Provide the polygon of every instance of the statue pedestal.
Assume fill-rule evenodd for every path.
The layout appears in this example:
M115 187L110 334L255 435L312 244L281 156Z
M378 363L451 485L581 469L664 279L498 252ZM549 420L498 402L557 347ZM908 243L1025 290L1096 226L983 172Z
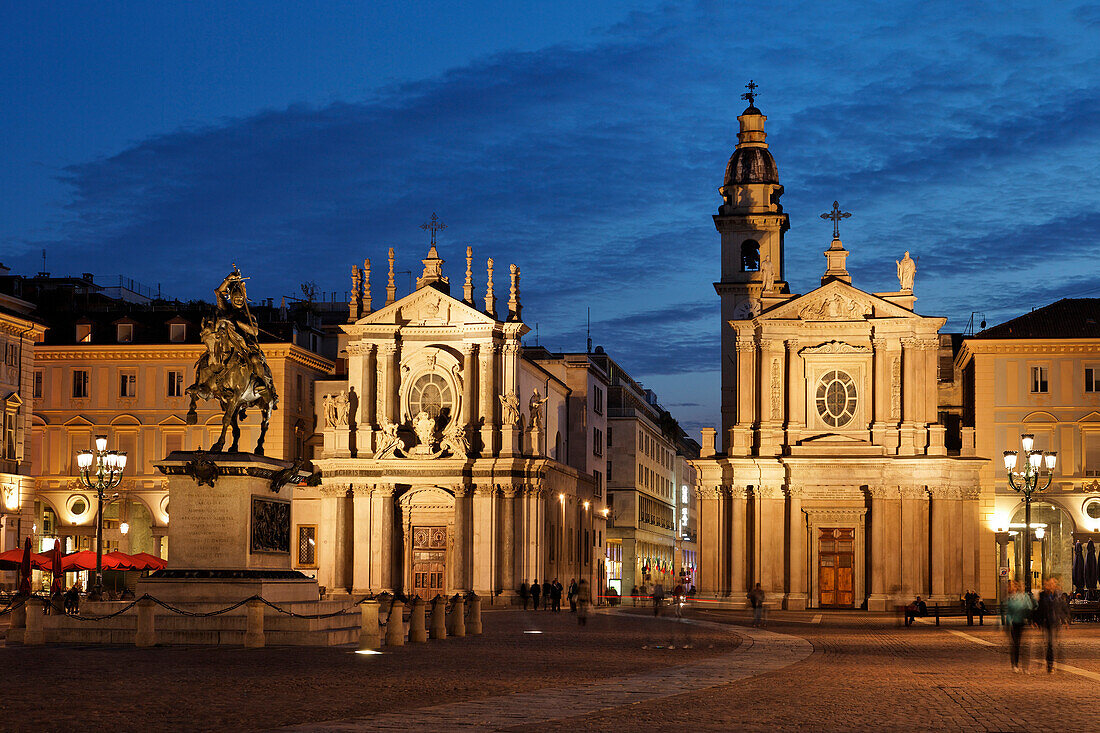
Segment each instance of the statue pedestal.
M516 426L509 426L507 425L501 428L502 443L500 452L500 456L505 457L512 457L521 455L521 447L520 443L521 433L520 429Z
M333 457L344 458L351 457L350 438L350 430L345 426L342 427L326 428L323 434L323 443L325 455Z
M257 594L272 602L315 601L319 598L317 582L292 569L291 504L292 484L273 489L273 478L290 468L292 463L245 453L212 454L178 450L154 465L168 477L170 518L168 534L169 559L167 568L139 581L138 594L146 593L169 602L203 601L234 602Z

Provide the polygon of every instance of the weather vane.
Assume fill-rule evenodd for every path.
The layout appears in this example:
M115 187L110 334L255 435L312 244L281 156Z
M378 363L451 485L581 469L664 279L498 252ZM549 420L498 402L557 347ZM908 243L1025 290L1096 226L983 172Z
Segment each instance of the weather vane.
M436 235L437 231L447 228L446 224L439 220L435 212L433 212L430 221L422 224L420 228L431 232L431 246L435 248L436 242Z
M849 218L851 213L841 211L837 201L834 201L832 211L821 214L821 219L830 220L834 223L834 230L833 239L839 239L839 222L843 219Z
M746 86L749 91L740 95L742 99L748 100L750 106L754 106L755 98L756 94L755 91L758 87L751 78L750 81Z

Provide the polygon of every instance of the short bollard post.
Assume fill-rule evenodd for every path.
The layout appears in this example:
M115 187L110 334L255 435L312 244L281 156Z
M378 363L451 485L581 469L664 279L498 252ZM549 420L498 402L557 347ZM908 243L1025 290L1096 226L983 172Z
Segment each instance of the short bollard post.
M431 639L445 639L447 636L446 611L445 609L446 601L441 595L437 595L432 601L432 607L430 623L430 633L429 635Z
M135 647L151 647L157 645L154 618L155 603L148 598L144 598L137 603L137 622L135 638Z
M386 633L385 642L387 646L400 646L404 644L405 631L403 617L404 604L400 599L394 598L390 606L390 610L386 625Z
M45 604L34 598L29 598L25 606L26 610L26 623L23 643L27 646L43 645L45 641L44 637L43 622L44 614L43 612Z
M244 646L248 648L259 648L265 646L264 623L264 606L261 601L254 599L247 602L247 621L246 632L244 640Z
M456 594L452 600L453 602L447 631L450 636L461 637L465 637L465 605L464 600L461 594Z
M408 642L413 643L427 642L428 636L425 621L425 603L418 595L413 601L411 608L410 623L408 635Z
M25 635L27 612L26 602L12 610L10 624L6 639L6 645L23 644Z
M375 651L381 646L381 638L379 628L379 601L371 599L361 603L361 626L358 651Z
M470 608L469 621L467 628L467 632L471 635L482 635L481 605L481 599L477 594L471 593L469 597Z

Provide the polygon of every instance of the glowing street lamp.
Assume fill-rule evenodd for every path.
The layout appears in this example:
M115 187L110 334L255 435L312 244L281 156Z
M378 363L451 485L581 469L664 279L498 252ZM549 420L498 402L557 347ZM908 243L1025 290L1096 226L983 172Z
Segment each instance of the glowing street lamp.
M95 438L95 450L82 450L77 453L77 464L80 474L79 479L82 485L91 490L95 491L98 499L97 512L96 545L96 575L92 597L97 600L102 597L102 541L103 507L105 492L118 486L127 460L126 452L107 450L107 436L98 434Z
M1014 490L1023 495L1025 508L1024 556L1025 560L1024 591L1030 595L1032 589L1031 578L1031 544L1032 540L1031 517L1032 494L1044 491L1051 485L1057 458L1056 452L1044 452L1033 450L1034 442L1034 434L1021 434L1022 449L1026 459L1020 471L1015 470L1018 460L1017 451L1006 451L1002 454L1009 485Z

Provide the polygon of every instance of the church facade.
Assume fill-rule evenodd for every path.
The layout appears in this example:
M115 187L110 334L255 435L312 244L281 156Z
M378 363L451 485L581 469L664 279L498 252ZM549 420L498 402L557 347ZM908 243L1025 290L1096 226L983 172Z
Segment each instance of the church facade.
M294 499L295 567L315 575L330 593L402 592L427 597L473 591L494 602L509 601L523 582L581 579L599 583L606 512L601 487L582 458L590 452L569 443L586 439L588 410L571 402L576 396L562 373L524 355L521 339L528 329L521 319L519 269L513 264L506 275L507 305L495 298L493 262L489 260L484 294L475 299L471 250L467 249L466 276L461 298L453 296L434 242L414 291L398 300L395 293L392 249L385 306L372 310L368 265L354 274L350 320L343 328L348 377L337 383L317 383L328 393L317 395L325 447L314 463L323 476L320 486L297 488Z
M981 574L979 471L984 461L973 456L973 439L960 455L947 455L944 426L938 423L937 384L938 333L946 318L921 316L914 309L913 283L916 265L908 252L896 261L900 287L890 292L867 292L853 286L837 225L846 215L833 205L834 238L825 252L826 268L819 287L799 296L785 282L784 235L790 224L780 202L783 190L764 130L765 117L749 99L750 105L739 118L739 141L727 168L715 225L721 237L721 280L714 285L721 300L722 430L704 429L699 472L699 594L743 606L747 591L759 582L770 604L795 609L822 607L885 609L899 596L921 595L938 602L956 598L968 588L977 588Z

